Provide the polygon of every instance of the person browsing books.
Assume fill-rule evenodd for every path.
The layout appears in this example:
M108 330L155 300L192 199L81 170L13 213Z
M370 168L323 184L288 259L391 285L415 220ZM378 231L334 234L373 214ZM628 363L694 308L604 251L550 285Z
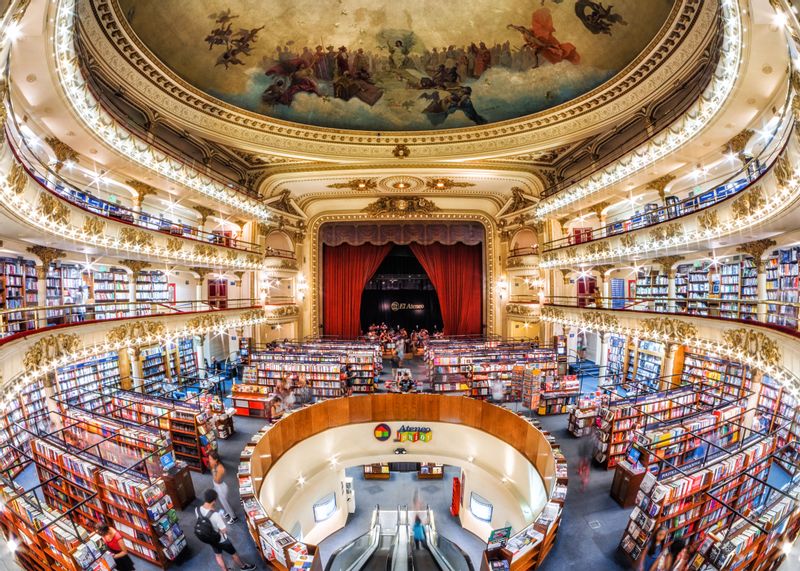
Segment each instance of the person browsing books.
M666 544L667 532L665 528L659 528L653 537L650 544L646 550L643 564L642 571L653 571L658 568L656 565L660 560Z
M113 556L117 571L133 571L135 567L125 545L123 537L119 531L112 527L106 524L102 524L97 527L97 532L101 537L106 547Z
M225 519L228 524L236 523L238 519L233 508L230 504L228 498L228 488L227 484L224 480L225 472L225 468L221 461L219 454L216 450L211 450L208 455L210 468L213 481L213 489L217 494L222 507Z
M218 496L216 490L210 489L205 491L203 498L204 502L196 511L197 520L195 526L195 534L199 540L211 546L218 564L223 571L227 571L223 553L229 554L234 562L243 571L249 571L255 569L255 565L243 561L238 554L228 535L228 531L225 521L219 512L214 509Z

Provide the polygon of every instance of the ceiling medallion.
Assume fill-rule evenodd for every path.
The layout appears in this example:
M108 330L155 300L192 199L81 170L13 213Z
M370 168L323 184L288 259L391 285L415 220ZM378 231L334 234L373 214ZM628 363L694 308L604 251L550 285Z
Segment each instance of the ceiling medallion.
M421 191L426 189L426 183L422 179L415 177L403 175L396 175L383 178L378 183L377 190L392 192L400 191L403 192L412 192Z
M411 152L410 148L404 144L397 144L394 148L392 152L393 156L399 159L403 159L409 156Z

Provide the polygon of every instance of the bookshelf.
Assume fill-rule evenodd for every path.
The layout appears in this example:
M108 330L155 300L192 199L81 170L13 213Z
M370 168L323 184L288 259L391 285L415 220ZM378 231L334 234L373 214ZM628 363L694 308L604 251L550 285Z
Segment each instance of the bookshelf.
M737 362L721 358L710 354L685 352L683 367L681 374L681 382L695 384L702 383L706 388L702 401L705 405L716 406L726 400L737 399L747 396L752 386L753 371L748 367Z
M774 452L775 444L773 439L767 438L737 452L718 459L691 472L670 477L659 482L652 473L647 472L644 477L632 512L620 543L620 548L634 564L639 561L655 530L662 528L667 529L668 541L680 538L690 542L696 537L722 527L731 519L732 512L709 496L708 492L717 482L730 478L722 492L728 501L737 503L740 509L747 510L753 501L751 476L764 474L765 463L759 467L759 462ZM750 466L757 469L744 473Z
M762 418L762 428L771 433L778 430L779 445L798 440L798 433L793 432L795 411L797 406L797 400L790 392L776 382L768 375L762 375L757 403L757 409Z
M621 382L625 374L627 354L625 350L627 344L626 337L615 335L610 335L608 345L606 384L610 384Z
M636 297L644 299L653 300L653 310L662 312L667 310L668 284L668 276L665 274L661 274L655 271L649 272L639 272L637 276L636 289Z
M645 385L657 389L660 381L662 365L664 361L664 346L662 343L640 339L637 345L631 341L628 345L626 367L624 378L628 381L647 384Z
M370 464L364 465L363 472L364 479L369 480L389 480L391 476L388 463L374 463Z
M49 474L60 476L48 483L49 492L45 494L46 500L56 509L75 508L70 513L70 517L79 521L85 518L93 525L100 521L109 521L121 534L131 554L164 568L177 557L186 545L186 540L178 523L178 516L161 478L150 481L134 472L117 465L118 474L113 471L110 463L85 452L72 452L67 444L55 445L51 442L37 439L32 442L32 449L41 462L36 462L42 478ZM91 503L84 503L82 508L75 507L88 496L92 497ZM64 489L59 484L68 483Z
M767 299L773 301L796 303L800 300L798 293L800 289L800 268L797 263L800 258L800 247L776 250L768 259L766 263L766 279ZM769 322L788 327L797 328L798 324L798 307L773 304L768 304L767 311Z
M440 463L423 462L419 464L419 468L417 472L417 478L421 480L432 479L443 479L444 475L444 465Z
M554 382L558 377L558 358L554 350L544 349L540 349L536 351L536 357L530 361L523 365L521 389L523 404L533 410L538 410L541 400L542 385L546 382Z
M598 406L596 402L590 402L584 403L578 402L576 405L569 407L568 414L569 412L567 428L569 432L574 436L578 438L592 434L595 429L596 418L598 413Z
M253 349L253 339L250 337L239 337L239 356L242 363L246 365L250 364L250 355Z
M374 354L368 351L361 352L351 351L347 351L344 356L346 372L353 393L371 393L375 391L375 380L378 374L376 370ZM336 390L335 379L328 379L331 383L326 382L325 386L319 387L321 390L317 392L313 377L312 380L312 393L316 396L325 396L325 392L331 389Z
M757 305L733 300L757 300L757 292L758 278L756 265L752 258L744 256L741 260L725 263L720 266L720 316L733 319L757 319Z
M143 390L147 393L157 393L161 391L165 385L172 381L168 367L168 360L166 351L164 345L151 345L139 348L139 357L144 385Z
M0 258L0 299L0 309L9 310L20 309L20 311L6 314L3 333L11 334L34 328L33 316L29 313L21 310L26 307L38 306L38 281L35 263L21 258Z
M197 376L198 370L197 358L194 346L194 338L189 337L179 338L177 344L172 347L172 351L173 363L172 370L176 376L191 377Z
M58 395L72 405L80 405L88 399L95 398L89 393L93 391L100 392L104 389L116 389L120 387L119 355L113 351L94 358L82 361L57 369L56 374L56 380Z
M580 382L576 375L565 375L560 377L547 379L542 381L537 414L542 415L563 414L568 412L568 407L576 404L580 393Z
M165 273L158 271L150 271L144 270L136 273L135 290L135 301L140 302L153 302L155 303L171 301L170 293L168 287L168 279Z
M105 303L116 302L122 304L130 302L130 282L128 273L122 269L112 267L95 270L88 273L94 300L99 303ZM117 306L109 305L96 308L95 319L109 319L126 315L129 309L126 305Z
M107 571L113 568L101 538L83 527L75 524L65 517L64 513L54 510L41 500L36 489L26 490L15 484L7 481L0 481L0 501L4 507L0 512L0 530L6 538L14 537L18 542L18 546L13 555L22 568L31 571L52 571L56 569L70 571Z

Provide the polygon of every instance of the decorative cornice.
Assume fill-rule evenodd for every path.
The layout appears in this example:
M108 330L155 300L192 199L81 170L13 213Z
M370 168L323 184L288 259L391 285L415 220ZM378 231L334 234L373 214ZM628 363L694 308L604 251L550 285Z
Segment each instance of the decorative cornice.
M57 259L63 258L66 256L66 252L62 250L38 245L27 247L27 251L40 259L44 267L47 268L51 263Z
M511 316L528 317L532 317L537 316L540 306L537 304L528 304L510 303L506 305L506 313Z
M604 312L596 312L588 312L581 315L583 323L584 323L589 327L595 329L606 329L618 327L618 318L612 314Z
M745 191L731 203L731 208L734 220L738 220L750 217L764 207L766 200L761 185L756 185Z
M763 271L765 260L762 259L764 252L778 244L773 239L762 239L760 240L752 241L738 246L736 251L747 254L753 257L758 267L759 271Z
M723 335L724 340L730 345L740 351L745 355L755 356L759 360L768 365L776 366L780 363L782 358L780 349L778 343L768 337L764 334L747 328L742 328L733 330L726 330Z
M372 215L388 216L407 215L422 215L440 211L441 209L428 199L420 197L382 197L363 209L362 212Z
M541 315L544 319L557 321L561 321L565 319L565 314L562 309L550 306L543 306L541 309Z
M392 151L392 155L396 158L400 159L404 159L410 156L411 152L410 148L404 144L396 144Z
M597 265L591 269L599 274L601 280L605 279L605 276L607 273L615 268L615 266L611 264L607 264L603 265Z
M135 276L150 265L148 261L125 259L127 260L120 260L118 264L130 269L134 276Z
M44 139L53 151L56 157L56 162L54 166L55 173L60 173L60 172L67 162L78 163L79 161L79 154L73 149L55 137L51 136Z
M48 362L73 353L81 347L81 341L79 336L75 334L65 334L61 333L44 337L35 342L26 352L23 361L25 367L28 372L38 369Z
M204 314L190 319L187 323L187 327L194 330L207 331L218 328L226 323L226 319L223 315L217 314Z
M676 179L676 176L671 174L666 174L651 181L645 185L645 188L655 190L658 192L659 196L662 200L665 198L665 192L666 186Z
M201 205L197 205L192 207L194 210L200 214L201 218L200 226L204 226L209 216L214 214L218 211Z
M746 163L748 159L747 155L744 152L746 145L756 132L751 129L744 129L728 141L725 146L725 149L737 156L742 163Z
M652 260L654 264L661 265L663 270L667 273L674 273L673 266L678 262L684 260L684 257L676 255L669 255L656 258Z
M611 205L607 200L602 202L598 203L591 206L587 209L594 213L596 217L600 220L604 220L604 216L602 213L603 210L607 208Z
M199 276L199 280L202 282L206 275L212 273L211 269L202 267L190 267L189 270L195 273Z
M149 195L156 195L158 191L155 187L134 179L125 180L125 184L132 188L135 193L134 202L137 207L141 207L144 198Z
M244 276L246 272L242 271L234 271L233 273L235 277L236 275L237 280L241 282L243 277Z

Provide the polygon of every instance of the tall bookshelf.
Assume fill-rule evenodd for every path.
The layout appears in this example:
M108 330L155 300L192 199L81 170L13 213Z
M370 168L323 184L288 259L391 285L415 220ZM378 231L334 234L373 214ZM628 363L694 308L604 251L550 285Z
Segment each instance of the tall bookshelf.
M168 278L164 272L143 270L136 274L135 290L136 302L153 302L155 303L171 301L168 285Z
M33 316L28 312L21 311L26 307L32 307L38 305L38 280L34 262L17 258L0 258L0 265L0 309L8 310L19 309L20 311L6 314L3 333L11 334L34 328Z
M542 381L537 412L540 416L556 414L564 414L568 412L571 406L576 405L580 394L580 381L576 375L565 375L559 377L547 379Z
M28 451L31 435L26 429L32 432L46 431L50 429L50 419L46 412L47 396L41 381L35 381L25 386L0 418L0 471L4 472L7 477L13 478L20 474L28 462L24 454Z
M164 345L151 345L139 348L139 358L142 370L142 378L144 385L144 391L148 393L157 393L161 391L165 385L171 381L168 359Z
M780 445L797 440L800 432L794 434L793 429L796 425L794 418L797 405L797 400L789 390L775 382L769 375L762 375L756 408L762 417L762 428L771 433L777 430Z
M703 397L703 403L710 406L716 406L723 401L729 401L746 397L752 387L753 373L752 369L740 363L709 354L685 352L681 378L681 382L694 384L703 383L707 387Z
M627 355L625 349L627 344L626 337L617 335L610 335L608 345L607 364L606 377L607 381L606 384L620 382L623 378L625 374L626 364L626 359Z
M93 391L119 388L120 384L119 358L117 353L111 352L90 359L74 363L57 369L56 374L56 382L59 396L73 404L81 405L87 399L95 398L89 393Z
M370 393L375 392L375 383L377 376L374 354L367 351L361 352L349 351L344 354L346 373L350 381L353 393ZM312 377L312 394L314 387L314 382Z
M631 382L644 383L652 388L657 389L660 381L664 359L664 345L658 342L646 340L639 340L638 343L629 342L627 348L626 367L624 376L625 380Z
M45 300L48 307L74 304L80 301L84 301L81 292L84 286L81 271L77 266L56 262L50 264L46 274L45 285ZM63 323L65 318L65 313L63 309L51 309L46 311L49 325Z
M800 299L800 268L797 263L800 258L800 246L775 251L768 259L766 265L766 287L768 300L790 303L798 303ZM784 305L768 304L767 312L769 322L795 329L798 325L798 307Z
M130 282L128 273L121 269L111 267L91 271L88 276L93 293L94 300L98 303L108 303L115 302L123 305L130 301ZM129 307L122 305L118 306L112 305L96 307L95 314L96 319L109 319L126 315Z
M745 303L746 300L757 300L757 292L758 278L756 265L752 257L742 257L742 259L722 264L720 268L720 316L725 318L744 319L757 319L757 303Z
M198 372L197 356L194 347L194 339L191 337L179 338L177 343L173 348L172 354L173 358L173 366L172 371L177 375L188 377L196 376Z
M636 289L636 297L653 301L653 310L662 312L667 310L668 286L668 276L654 271L649 272L639 272L637 276Z

